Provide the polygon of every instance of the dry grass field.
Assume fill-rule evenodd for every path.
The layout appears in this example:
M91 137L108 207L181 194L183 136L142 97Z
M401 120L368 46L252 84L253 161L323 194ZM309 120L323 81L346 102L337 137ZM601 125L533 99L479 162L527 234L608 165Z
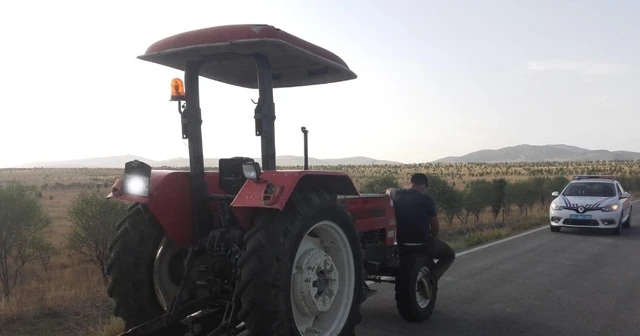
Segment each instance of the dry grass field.
M98 270L95 266L78 263L64 248L64 243L71 226L66 217L66 212L73 199L83 190L95 190L106 195L116 177L121 173L121 169L0 169L0 186L14 181L37 186L41 194L41 201L53 223L47 230L47 239L62 251L52 259L48 274L39 263L30 263L23 273L19 283L9 300L0 300L0 335L33 336L46 335L117 335L122 327L119 321L111 318L111 302L106 298L105 287ZM522 180L534 176L569 176L573 174L602 173L635 176L640 175L640 164L636 162L591 162L585 163L495 164L431 164L392 166L361 166L311 167L317 169L336 169L348 172L359 187L372 178L383 175L392 175L397 177L401 185L406 185L410 174L417 171L439 175L461 191L470 180L481 179L504 178L508 181ZM450 226L443 218L442 236L458 250L543 224L547 209L538 205L525 219L516 208L502 223L496 223L489 211L483 212L478 223L471 219L466 226L456 218Z

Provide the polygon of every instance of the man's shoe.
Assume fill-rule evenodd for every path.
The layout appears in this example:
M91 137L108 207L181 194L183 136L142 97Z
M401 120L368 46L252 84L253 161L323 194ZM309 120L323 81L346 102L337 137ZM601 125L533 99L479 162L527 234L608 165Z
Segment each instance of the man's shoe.
M369 288L365 288L367 289L364 289L365 297L365 299L370 297L376 293L377 293L377 290Z
M438 284L438 278L437 280L433 273L429 272L426 277L426 278L429 283L429 290L430 298L432 293L437 288Z
M433 285L437 285L438 281L433 273L429 272L429 274L427 276L428 281Z

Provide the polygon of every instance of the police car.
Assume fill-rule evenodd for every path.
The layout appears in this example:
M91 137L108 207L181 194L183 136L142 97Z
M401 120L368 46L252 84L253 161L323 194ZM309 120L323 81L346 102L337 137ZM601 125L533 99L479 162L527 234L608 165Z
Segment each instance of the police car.
M631 197L629 193L624 191L620 183L611 176L589 175L578 175L573 178L561 192L554 191L551 196L556 197L552 202L549 209L550 227L551 232L559 232L562 227L607 229L618 236L621 232L621 228L629 228L631 220Z

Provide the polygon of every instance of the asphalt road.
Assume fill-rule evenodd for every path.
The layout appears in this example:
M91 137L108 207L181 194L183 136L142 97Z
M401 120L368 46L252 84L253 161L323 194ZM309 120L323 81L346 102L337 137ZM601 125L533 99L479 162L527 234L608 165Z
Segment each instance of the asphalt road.
M375 336L388 335L412 336L417 335L457 336L540 335L584 336L591 335L640 335L640 203L636 203L632 216L632 225L619 236L579 229L564 229L559 233L551 233L548 228L459 256L453 265L440 281L438 297L434 313L430 319L420 324L409 323L400 318L395 307L393 284L372 285L379 292L364 303L362 308L363 320L357 330L357 335Z

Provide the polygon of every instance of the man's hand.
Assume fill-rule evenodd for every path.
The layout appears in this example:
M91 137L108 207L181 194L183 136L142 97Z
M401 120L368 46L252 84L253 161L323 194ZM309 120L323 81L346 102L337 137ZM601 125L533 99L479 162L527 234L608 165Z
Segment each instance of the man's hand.
M439 221L437 216L433 216L435 217L430 217L428 221L429 221L430 229L432 236L437 237L439 233L440 226L439 225Z
M396 190L393 188L387 188L385 192L385 194L391 197L392 195L393 190Z

